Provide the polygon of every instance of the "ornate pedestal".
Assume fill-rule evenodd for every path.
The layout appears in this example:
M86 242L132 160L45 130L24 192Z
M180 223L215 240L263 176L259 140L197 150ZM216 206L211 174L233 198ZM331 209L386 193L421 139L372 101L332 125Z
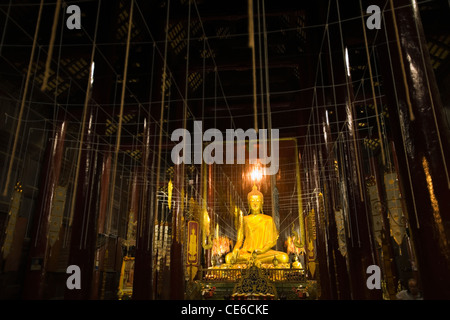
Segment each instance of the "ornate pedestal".
M252 264L250 265L224 265L220 267L214 267L202 270L201 275L201 280L196 283L197 288L189 293L188 298L202 297L204 299L212 299L221 300L225 299L248 300L266 300L285 299L289 300L308 299L315 299L317 295L316 290L316 282L311 280L307 280L304 269L295 269L288 266L281 265L276 267L272 265L263 265L259 267ZM208 294L204 295L195 292L200 290Z

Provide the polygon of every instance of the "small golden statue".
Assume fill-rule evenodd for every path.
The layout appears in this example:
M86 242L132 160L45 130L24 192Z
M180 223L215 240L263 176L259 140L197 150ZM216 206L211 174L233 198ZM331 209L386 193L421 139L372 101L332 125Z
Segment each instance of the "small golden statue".
M262 212L263 204L263 194L258 190L255 184L252 190L247 197L251 213L241 219L238 231L236 244L232 252L228 253L225 258L227 264L246 263L250 260L258 264L265 263L271 263L274 259L281 263L288 263L289 258L286 253L278 251L272 249L276 244L279 235L272 217L267 215Z
M302 269L302 265L301 262L298 261L298 259L297 255L295 255L294 260L292 264L292 268L295 269Z

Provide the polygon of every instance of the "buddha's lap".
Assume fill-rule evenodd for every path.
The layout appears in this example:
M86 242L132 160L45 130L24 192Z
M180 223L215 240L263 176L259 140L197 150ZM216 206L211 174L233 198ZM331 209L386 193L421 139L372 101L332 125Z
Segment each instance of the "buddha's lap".
M271 258L272 259L276 257L277 260L281 263L285 263L289 261L289 257L286 253L278 251L272 250L270 250L262 254L258 254L255 259L255 260L259 260ZM251 258L252 254L253 253L245 252L240 252L236 262L239 262L246 261ZM232 257L232 253L231 252L227 254L228 261Z

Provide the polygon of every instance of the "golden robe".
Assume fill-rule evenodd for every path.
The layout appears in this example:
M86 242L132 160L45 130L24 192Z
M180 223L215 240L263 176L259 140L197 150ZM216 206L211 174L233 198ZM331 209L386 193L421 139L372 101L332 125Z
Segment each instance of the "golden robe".
M253 251L258 250L263 251L274 246L279 236L277 229L272 217L264 214L251 214L243 218L244 226L243 230L244 238L244 242L242 246L239 250L239 254L236 263L243 262L249 260ZM268 249L268 251L257 255L256 260L267 262L271 261L276 256L279 262L286 263L289 259L286 253ZM228 253L226 261L230 261L232 253Z
M274 243L278 238L278 232L275 224L273 220L270 216L263 214L251 214L244 217L244 243L240 251L240 256L248 253L258 249L261 250L270 243Z

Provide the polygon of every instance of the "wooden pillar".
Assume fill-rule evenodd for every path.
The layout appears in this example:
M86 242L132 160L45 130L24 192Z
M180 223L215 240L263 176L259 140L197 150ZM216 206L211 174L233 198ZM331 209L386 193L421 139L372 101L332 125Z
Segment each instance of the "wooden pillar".
M323 156L321 148L317 146L316 148L316 158L315 173L319 181L318 186L323 197L318 197L318 203L316 207L317 249L316 247L317 255L318 267L321 290L321 299L336 299L337 292L336 289L336 283L333 257L330 250L332 248L328 245L329 233L329 228L327 222L329 218L326 215L323 196L325 185L324 187L326 169L324 173L324 167L327 168L328 159ZM320 112L319 111L313 115L315 130L315 144L322 145L323 141L323 138L321 134L323 130L322 118L321 114L324 109L320 107ZM324 105L325 103L322 92L323 89L319 89L317 93L316 100L317 105ZM316 193L320 191L317 189Z
M111 167L112 157L112 153L107 150L102 158L100 185L99 206L97 224L97 237L101 237L105 236L105 222L108 210L108 205L110 190ZM104 243L100 248L96 248L93 280L91 299L96 300L103 297L100 293L100 288L102 284L101 278L105 256L106 246Z
M420 278L419 285L423 290L424 299L450 299L450 292L447 287L450 282L450 204L450 189L448 175L450 159L450 136L430 59L426 41L416 2L401 0L395 2L395 12L396 24L394 24L391 10L384 12L383 18L385 31L379 45L378 53L382 62L382 70L384 85L389 105L389 118L399 164L402 189L407 208L407 216L417 258ZM395 27L398 31L399 42L397 42Z
M206 170L207 172L207 208L208 214L210 218L210 231L213 235L216 221L215 220L214 200L215 202L214 183L214 164L207 165L203 164L207 166ZM206 264L207 268L212 266L211 262L212 256L212 250L207 250L206 255L207 262Z
M345 190L340 190L346 193L348 213L347 221L348 225L347 251L348 257L348 268L352 299L382 299L381 290L371 290L367 288L366 283L368 276L367 267L376 263L368 209L365 202L367 198L366 193L362 162L359 150L360 146L354 106L353 86L350 71L350 66L346 65L345 48L338 23L329 27L329 32L332 62L329 66L333 72L331 78L333 86L333 96L335 95L338 114L334 117L339 121L341 134L339 143L342 152L339 164L343 169L343 181ZM330 9L332 19L336 18L337 8L333 3Z
M95 120L94 116L95 112L93 106L89 104L88 108L86 126L84 136L84 140L79 151L81 151L79 173L77 178L77 187L73 191L75 194L75 203L73 203L72 214L69 218L70 240L70 250L67 264L79 266L81 273L81 289L65 289L65 299L89 299L91 294L95 251L97 231L97 203L99 195L99 181L101 169L101 157L96 147L98 140L95 133Z
M24 284L23 299L43 299L45 287L46 269L49 251L50 249L48 240L52 206L52 199L54 199L56 186L58 187L64 149L64 145L67 128L67 123L63 120L57 127L47 144L45 156L45 164L42 169L41 180L39 195L39 199L36 213L33 219L33 235L31 239L26 275ZM37 267L30 268L33 262L38 262Z
M135 256L135 265L133 287L133 299L143 300L153 298L153 292L152 288L153 284L152 273L153 275L152 256L152 250L153 246L152 235L154 230L152 208L152 201L156 204L157 202L155 198L156 192L152 184L153 178L152 166L151 139L155 127L147 118L144 122L144 140L142 162L142 187L140 188L139 203L139 208L137 214L136 249Z
M324 218L327 222L324 227L326 231L326 241L329 270L331 298L336 299L350 299L351 295L349 283L349 276L347 266L346 257L341 251L339 246L338 233L336 221L336 211L340 205L340 201L335 198L338 186L336 182L338 179L335 169L335 151L333 147L335 142L330 127L330 121L334 121L332 115L327 113L333 109L331 105L328 109L322 108L319 109L320 125L319 132L322 132L321 139L321 150L323 159L321 166L324 171L322 179ZM328 89L324 94L329 104L331 93Z
M378 196L380 202L378 206L373 206L373 209L380 210L379 214L381 215L382 223L383 227L381 231L381 249L382 257L379 257L380 266L384 272L388 292L391 299L395 299L398 278L397 277L397 272L395 267L394 254L390 232L389 218L388 215L389 214L387 204L385 197L385 192L383 192L383 187L381 181L383 181L379 166L378 159L374 157L371 157L370 162L373 169Z
M183 196L187 193L185 186L184 164L174 165L174 197L176 200L173 207L172 216L172 243L170 251L171 255L170 276L170 299L176 300L180 300L184 299L184 279L185 275L183 263L183 257L182 244L185 234L181 231L185 229L181 224L185 223L185 220L180 218L185 215L187 204L183 204L184 200Z

